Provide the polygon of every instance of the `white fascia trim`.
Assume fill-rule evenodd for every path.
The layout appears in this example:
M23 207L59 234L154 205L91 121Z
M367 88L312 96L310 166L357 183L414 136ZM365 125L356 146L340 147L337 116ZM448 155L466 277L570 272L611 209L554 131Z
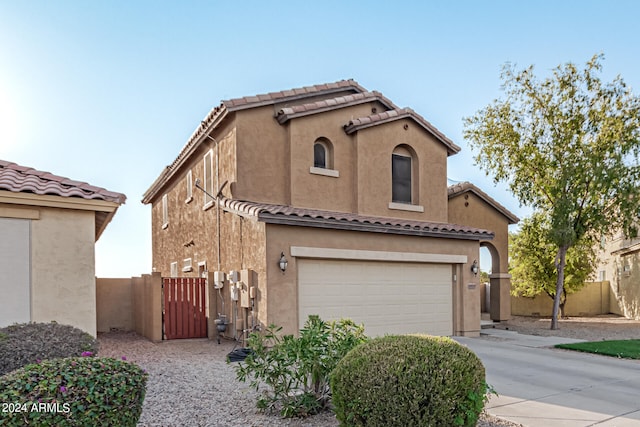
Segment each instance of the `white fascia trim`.
M416 205L406 204L402 203L390 202L388 206L389 209L395 210L399 210L417 212L423 213L424 211L424 207L420 205Z
M310 173L313 174L326 176L338 178L339 176L339 171L331 169L320 168L316 167L310 167Z
M292 257L309 258L332 259L365 260L374 261L408 262L427 263L459 264L463 264L467 263L467 255L433 254L404 252L375 251L326 248L305 247L291 246L291 253Z

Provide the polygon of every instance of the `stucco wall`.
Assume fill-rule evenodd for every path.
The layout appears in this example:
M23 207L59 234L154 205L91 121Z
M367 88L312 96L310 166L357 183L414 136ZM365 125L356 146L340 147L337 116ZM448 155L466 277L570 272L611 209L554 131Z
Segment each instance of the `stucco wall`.
M48 322L53 321L74 326L96 336L95 257L94 253L95 233L95 213L91 211L81 211L51 208L40 208L40 220L32 221L32 320L36 322Z
M298 325L297 265L296 258L291 255L291 246L397 252L431 253L467 256L469 263L457 265L456 282L453 291L454 305L454 335L477 335L480 329L480 278L470 273L470 262L478 256L479 246L477 241L426 238L422 237L394 235L381 235L377 233L331 230L302 227L291 227L276 225L267 225L266 276L264 282L268 284L262 297L266 302L268 316L264 318L264 312L260 312L260 321L266 324L274 323L282 326L285 333L296 333ZM289 262L287 270L284 274L280 271L277 262L283 251Z
M162 340L162 282L159 272L149 275L143 275L139 277L125 278L96 278L96 287L97 311L96 320L98 332L109 332L114 330L134 331L152 341L157 342Z
M447 162L447 151L445 146L439 142L410 120L404 119L378 126L360 130L355 137L357 156L357 183L355 189L358 198L357 207L360 214L439 222L447 222L446 174ZM401 144L409 145L416 153L414 168L418 172L417 183L417 198L413 204L424 207L424 212L417 212L389 209L389 204L392 200L391 159L394 148Z
M462 224L470 226L493 231L495 236L492 240L483 243L496 249L499 256L492 256L492 271L495 273L501 272L505 273L508 272L508 231L509 221L504 215L500 214L497 210L475 194L471 192L466 192L449 199L448 216L448 222L455 224Z
M584 288L577 293L568 295L565 310L565 316L591 316L612 313L611 303L615 303L615 299L612 294L610 289L610 285L608 281L602 282L593 282L586 284ZM511 306L512 314L526 316L552 316L553 300L545 294L531 298L511 296Z
M640 321L640 238L625 239L623 232L618 232L611 236L606 236L597 247L599 264L594 275L609 281L612 294L610 312Z
M119 278L96 278L96 306L97 332L109 332L113 330L130 331L135 330L132 278L127 278L123 279Z

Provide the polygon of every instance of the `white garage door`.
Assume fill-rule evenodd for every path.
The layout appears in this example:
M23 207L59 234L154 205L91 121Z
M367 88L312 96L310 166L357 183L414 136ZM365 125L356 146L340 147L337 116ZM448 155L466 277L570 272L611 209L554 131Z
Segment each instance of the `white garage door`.
M394 262L299 259L297 263L298 267L298 286L299 322L301 328L310 314L317 314L324 320L336 320L342 318L350 318L357 323L364 323L367 336L378 336L387 334L425 333L435 335L453 335L452 284L452 271L450 265Z
M31 320L30 313L30 221L21 219L0 218L0 296L0 327L6 326L15 323L29 322Z

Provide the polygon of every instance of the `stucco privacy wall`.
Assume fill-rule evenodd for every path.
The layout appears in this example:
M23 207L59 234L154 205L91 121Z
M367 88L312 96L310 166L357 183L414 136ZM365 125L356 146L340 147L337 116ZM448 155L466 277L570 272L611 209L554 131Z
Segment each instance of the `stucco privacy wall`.
M157 342L162 340L162 282L160 273L129 278L96 278L96 291L97 301L96 320L98 332L108 332L114 330L134 331L152 341Z
M608 281L594 282L587 283L583 289L574 294L568 295L565 310L565 316L592 316L611 313L618 314L618 309L615 297L612 292ZM545 294L531 298L511 296L511 309L513 315L532 316L552 316L553 300Z

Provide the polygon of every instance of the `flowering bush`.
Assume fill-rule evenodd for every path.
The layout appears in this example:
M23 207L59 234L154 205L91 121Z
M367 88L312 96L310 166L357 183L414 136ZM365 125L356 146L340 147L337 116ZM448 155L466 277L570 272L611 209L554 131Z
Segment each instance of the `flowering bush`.
M0 426L22 426L26 425L49 426L135 426L140 416L146 389L148 374L135 364L110 358L98 358L86 353L86 357L77 357L47 360L36 364L31 364L0 377Z
M98 348L97 340L87 333L75 327L52 323L28 323L11 325L0 329L0 375L4 374L30 363L36 363L42 360L56 358L79 356L85 352L96 353Z

